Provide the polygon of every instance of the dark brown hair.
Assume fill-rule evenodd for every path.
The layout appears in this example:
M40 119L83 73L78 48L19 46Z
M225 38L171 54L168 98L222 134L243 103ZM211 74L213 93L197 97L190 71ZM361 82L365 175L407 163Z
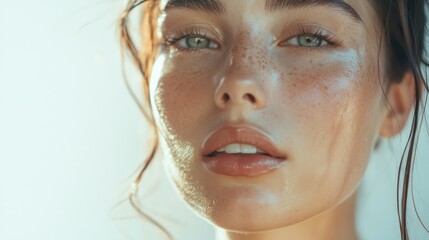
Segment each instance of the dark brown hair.
M429 66L426 57L425 41L427 28L427 22L425 9L429 6L427 0L371 0L372 6L378 14L383 33L379 43L379 49L384 45L387 50L387 67L388 79L392 82L399 82L407 71L411 71L414 75L415 86L415 101L411 128L401 160L397 178L397 202L398 216L402 240L409 240L407 224L407 209L412 182L411 181L419 133L425 117L427 98L423 91L429 92L429 88L425 68ZM156 35L157 21L160 11L157 0L129 0L120 18L120 34L123 50L129 53L142 75L145 94L149 97L148 83L157 49L158 40ZM129 200L131 204L140 214L158 227L169 239L173 238L164 227L141 210L133 200L136 193L143 174L153 159L158 147L157 138L155 142L134 183L134 190L129 195ZM128 16L132 10L142 4L141 35L144 48L139 52L129 33L128 26ZM152 122L152 126L155 127L151 114L137 101L132 91L128 88L145 117ZM420 217L416 211L418 219L424 228L429 232Z

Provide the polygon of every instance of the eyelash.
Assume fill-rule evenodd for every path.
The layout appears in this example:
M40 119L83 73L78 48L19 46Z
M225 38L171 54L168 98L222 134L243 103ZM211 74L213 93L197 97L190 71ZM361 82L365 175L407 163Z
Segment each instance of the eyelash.
M313 37L321 39L322 41L326 41L327 45L318 47L306 47L290 45L294 47L307 51L327 50L331 50L343 46L343 41L336 39L330 35L325 33L322 28L318 28L314 30L310 30L303 26L300 26L297 32L293 34L288 33L289 37L285 40L283 40L276 45L279 45L292 39L298 37L307 35ZM210 41L215 43L220 46L220 45L209 36L209 34L201 32L201 29L196 27L188 27L183 29L179 30L171 37L166 37L164 34L162 45L164 47L174 47L181 52L189 53L202 51L208 49L190 48L186 48L174 46L177 42L185 38L191 38L195 37L208 39ZM278 39L284 39L284 35L283 33L279 35Z
M178 30L172 37L164 37L163 40L164 40L162 44L165 47L174 47L180 51L181 52L195 52L204 50L205 49L191 48L186 48L175 46L174 45L179 41L185 38L191 38L193 37L204 38L219 45L216 41L213 41L211 37L206 33L202 33L200 28L192 27L187 27L182 30Z
M293 46L291 47L304 48L305 50L332 49L344 46L343 45L343 41L337 39L333 37L329 34L324 33L324 31L322 28L318 27L315 29L310 30L304 26L300 26L297 32L293 33L294 34L286 33L291 37L287 37L286 40L282 40L278 45L282 43L286 42L294 38L302 36L308 36L315 37L327 42L327 46L315 47L309 47ZM279 35L278 39L285 39L284 35L287 35L283 33Z

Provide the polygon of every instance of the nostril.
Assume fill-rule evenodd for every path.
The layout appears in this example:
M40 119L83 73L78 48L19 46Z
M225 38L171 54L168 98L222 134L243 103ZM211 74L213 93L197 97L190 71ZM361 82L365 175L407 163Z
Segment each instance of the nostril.
M230 98L228 94L226 93L225 93L222 98L223 98L223 102L225 103L229 101Z
M248 93L244 95L243 98L245 100L249 100L253 105L256 101L255 97L251 94Z

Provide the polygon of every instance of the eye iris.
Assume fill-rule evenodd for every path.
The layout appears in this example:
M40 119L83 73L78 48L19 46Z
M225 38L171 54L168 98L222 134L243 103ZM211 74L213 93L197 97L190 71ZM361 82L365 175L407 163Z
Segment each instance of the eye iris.
M197 37L191 37L186 39L187 46L190 48L208 48L210 43L210 41L205 38Z
M304 35L298 37L298 44L305 47L318 47L322 45L322 40L319 38L314 36Z

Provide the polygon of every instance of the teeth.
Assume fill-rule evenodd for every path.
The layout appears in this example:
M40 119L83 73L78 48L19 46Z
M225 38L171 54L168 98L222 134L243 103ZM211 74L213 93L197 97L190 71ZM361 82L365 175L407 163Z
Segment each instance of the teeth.
M245 144L230 144L217 150L216 152L225 152L230 154L237 153L249 154L260 153L265 153L265 152L254 146Z
M240 153L240 144L230 144L225 147L226 149L226 153Z
M266 154L267 153L263 151L258 148L257 147L257 152Z
M244 144L240 144L240 152L243 153L249 154L253 154L257 152L257 148L253 146Z

